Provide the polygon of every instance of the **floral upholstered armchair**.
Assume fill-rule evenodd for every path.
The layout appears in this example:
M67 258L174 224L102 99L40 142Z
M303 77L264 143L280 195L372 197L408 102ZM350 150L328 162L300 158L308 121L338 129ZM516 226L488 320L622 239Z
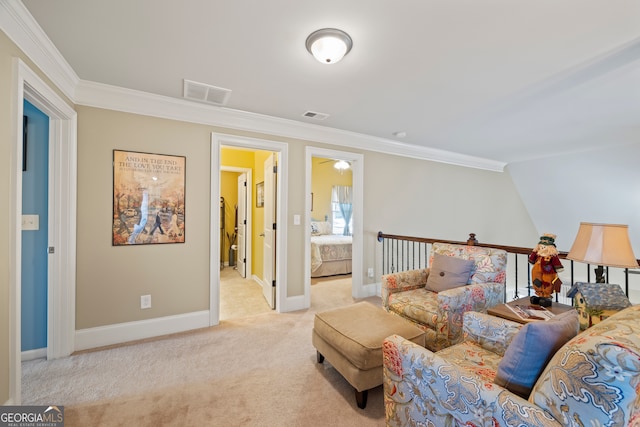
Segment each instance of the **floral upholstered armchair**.
M542 427L579 426L640 426L640 306L632 306L564 342L556 341L557 349L549 347L548 358L543 360L538 372L530 376L530 370L513 364L522 376L532 380L527 391L511 387L518 382L512 378L503 385L497 385L506 359L513 356L529 359L540 357L540 344L548 340L535 339L524 329L535 326L540 332L554 320L538 321L524 326L486 314L467 312L464 319L465 341L435 353L395 335L388 337L383 344L383 376L384 398L387 426L446 426L509 427L532 426ZM562 315L566 324L577 333L579 326L577 313L573 311Z
M505 290L507 255L506 251L494 248L440 243L432 243L430 268L383 275L381 293L383 307L388 311L409 320L425 331L426 348L436 351L461 341L463 314L468 311L486 312L490 308L504 302Z

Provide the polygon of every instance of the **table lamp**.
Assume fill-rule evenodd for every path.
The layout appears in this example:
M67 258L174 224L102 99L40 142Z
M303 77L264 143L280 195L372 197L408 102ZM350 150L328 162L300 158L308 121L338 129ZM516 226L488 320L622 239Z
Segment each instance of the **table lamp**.
M628 234L628 226L617 224L601 224L581 222L576 238L566 258L572 260L599 266L595 269L596 279L596 283L605 283L604 270L604 266L624 268L639 268L638 264L632 249Z

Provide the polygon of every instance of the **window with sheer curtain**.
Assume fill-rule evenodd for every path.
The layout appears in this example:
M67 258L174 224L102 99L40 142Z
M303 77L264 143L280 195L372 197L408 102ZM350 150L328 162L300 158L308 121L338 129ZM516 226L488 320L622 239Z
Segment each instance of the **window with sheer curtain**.
M352 186L332 186L332 234L345 235L351 235L352 223Z

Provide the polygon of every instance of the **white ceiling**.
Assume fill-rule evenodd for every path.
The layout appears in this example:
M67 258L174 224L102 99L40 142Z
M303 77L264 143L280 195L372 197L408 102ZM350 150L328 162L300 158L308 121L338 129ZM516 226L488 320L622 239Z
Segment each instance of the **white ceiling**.
M182 0L23 0L24 4L81 79L178 98L182 98L183 78L232 90L228 108L321 125L386 139L506 162L516 162L555 154L637 142L640 137L640 0L401 0L323 0ZM350 34L354 43L352 51L339 63L327 66L314 60L305 48L305 38L314 30L326 27L340 28ZM329 118L320 122L302 116L307 110L329 114ZM408 133L402 140L392 136L397 130Z

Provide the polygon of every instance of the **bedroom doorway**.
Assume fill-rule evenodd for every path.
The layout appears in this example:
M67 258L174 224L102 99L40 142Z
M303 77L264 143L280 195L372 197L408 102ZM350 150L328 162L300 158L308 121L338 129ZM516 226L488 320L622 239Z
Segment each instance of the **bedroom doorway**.
M314 291L316 286L333 286L341 290L346 287L351 295L352 279L352 235L351 230L353 226L352 211L343 212L342 207L349 205L340 203L338 193L347 196L349 204L352 191L352 171L350 163L343 160L321 157L312 157L311 166L311 192L312 196L311 213L311 274L312 298L322 294Z
M306 154L306 193L307 203L305 229L305 301L310 307L312 295L323 295L319 290L319 286L334 286L336 291L347 291L349 297L359 298L365 296L363 291L362 274L363 158L361 154L307 147Z

